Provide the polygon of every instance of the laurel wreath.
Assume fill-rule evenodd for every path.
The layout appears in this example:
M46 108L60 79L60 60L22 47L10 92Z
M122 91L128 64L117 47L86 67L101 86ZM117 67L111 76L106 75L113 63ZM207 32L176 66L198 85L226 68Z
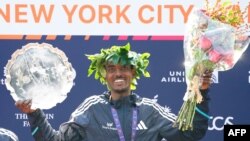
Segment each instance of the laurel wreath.
M110 62L114 64L128 65L132 65L135 68L136 72L135 76L132 81L131 86L131 90L135 90L136 88L137 83L137 79L140 79L141 76L148 77L150 77L150 73L146 70L149 64L149 62L148 58L150 57L150 53L145 52L145 53L140 54L130 50L130 43L128 43L124 46L113 46L107 49L101 49L100 53L91 55L85 54L87 57L91 62L91 63L88 69L88 77L92 75L92 74L96 74L94 76L95 79L100 81L103 85L107 84L105 78L106 74L105 65L106 63Z

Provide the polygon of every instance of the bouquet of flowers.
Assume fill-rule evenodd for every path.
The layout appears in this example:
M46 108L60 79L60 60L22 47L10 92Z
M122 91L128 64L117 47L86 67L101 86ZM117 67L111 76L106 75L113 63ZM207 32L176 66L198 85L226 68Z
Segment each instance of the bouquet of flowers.
M190 17L188 25L188 29L185 35L184 42L185 69L187 88L186 92L184 96L184 102L180 110L177 118L173 126L178 126L180 130L184 131L185 130L193 129L193 120L197 103L201 103L203 99L199 88L201 84L201 77L206 70L213 71L225 71L231 69L236 63L248 46L250 41L249 37L245 34L248 32L249 25L244 22L246 12L242 12L240 8L239 4L234 5L229 0L225 1L217 0L214 6L210 7L210 6L207 0L205 9L194 10Z

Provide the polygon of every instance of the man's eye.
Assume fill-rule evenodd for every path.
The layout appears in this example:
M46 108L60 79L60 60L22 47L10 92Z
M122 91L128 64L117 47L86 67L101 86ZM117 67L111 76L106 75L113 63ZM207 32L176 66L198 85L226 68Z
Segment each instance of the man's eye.
M130 67L128 66L124 66L124 68L123 66L121 70L124 72L126 72L130 70Z
M109 68L106 70L110 73L111 73L115 72L115 68Z

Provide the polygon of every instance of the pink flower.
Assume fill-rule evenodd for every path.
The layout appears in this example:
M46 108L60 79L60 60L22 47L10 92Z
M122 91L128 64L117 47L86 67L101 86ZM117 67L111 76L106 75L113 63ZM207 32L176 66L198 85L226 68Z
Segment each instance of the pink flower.
M217 63L222 57L222 55L217 51L213 49L214 50L210 50L209 53L209 60L210 60L215 63Z
M234 61L233 54L228 54L223 57L223 61L224 61L226 65L228 65L229 68L233 67L234 63Z
M240 41L246 41L248 38L248 36L244 36L240 35L242 36L237 36L236 39Z
M212 46L212 44L210 40L205 36L201 36L199 39L199 43L201 48L206 51L207 50Z

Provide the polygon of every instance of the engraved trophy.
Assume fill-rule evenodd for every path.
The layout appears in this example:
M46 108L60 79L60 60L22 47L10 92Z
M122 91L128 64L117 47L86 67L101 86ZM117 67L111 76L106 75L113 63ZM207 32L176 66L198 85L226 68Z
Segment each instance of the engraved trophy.
M30 43L17 50L12 54L12 55L6 66L4 71L5 79L5 83L8 90L9 90L12 97L15 101L28 99L32 99L32 104L31 108L34 109L38 108L43 109L49 109L64 101L67 97L67 95L70 91L73 85L76 74L74 69L66 56L63 51L56 48L49 44L45 43L40 44L38 43Z

